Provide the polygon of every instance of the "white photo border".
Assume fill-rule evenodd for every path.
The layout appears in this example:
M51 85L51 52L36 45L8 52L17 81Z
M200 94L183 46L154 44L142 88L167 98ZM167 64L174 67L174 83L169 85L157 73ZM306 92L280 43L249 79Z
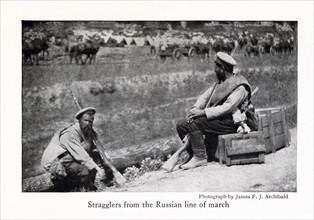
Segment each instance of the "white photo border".
M254 218L269 219L300 219L313 218L313 53L313 1L307 1L149 1L5 1L1 1L1 8L1 218L6 219L250 219ZM21 188L22 140L21 142L22 126L21 87L22 83L21 70L21 20L109 20L113 21L126 20L227 20L235 21L258 20L289 20L298 22L298 113L297 142L298 146L297 165L297 193L289 193L289 200L281 201L274 200L261 202L241 201L233 203L229 209L183 209L179 211L175 209L87 209L88 201L104 203L110 201L122 204L126 200L132 202L157 201L198 201L198 193L33 193L23 193Z

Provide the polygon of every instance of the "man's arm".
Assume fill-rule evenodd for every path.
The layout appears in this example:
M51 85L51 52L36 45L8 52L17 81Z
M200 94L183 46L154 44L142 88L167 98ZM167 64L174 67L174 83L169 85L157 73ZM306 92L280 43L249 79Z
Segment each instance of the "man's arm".
M70 132L65 132L60 138L60 142L61 146L65 148L71 155L76 160L87 167L89 170L96 169L96 170L100 169L99 167L93 160L85 150L82 145L82 144L78 135L73 134Z
M201 95L193 106L192 108L203 109L204 109L209 99L210 94L211 95L214 88L214 86L212 86Z
M212 119L231 113L245 100L248 95L248 91L246 90L244 86L240 86L232 92L227 99L222 105L217 106L204 109L205 111L206 116L208 119Z

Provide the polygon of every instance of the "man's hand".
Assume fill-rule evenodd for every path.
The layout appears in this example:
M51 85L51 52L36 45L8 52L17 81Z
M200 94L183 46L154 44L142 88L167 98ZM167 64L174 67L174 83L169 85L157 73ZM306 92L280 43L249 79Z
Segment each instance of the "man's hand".
M96 167L97 173L96 174L97 178L101 180L105 180L106 177L105 172L104 170L98 167L97 169Z
M237 131L237 133L243 133L247 134L247 133L251 132L251 130L247 125L246 123L242 122L238 128Z
M193 107L190 111L188 115L188 118L192 119L195 118L202 116L206 115L205 114L205 110L200 109L195 107Z

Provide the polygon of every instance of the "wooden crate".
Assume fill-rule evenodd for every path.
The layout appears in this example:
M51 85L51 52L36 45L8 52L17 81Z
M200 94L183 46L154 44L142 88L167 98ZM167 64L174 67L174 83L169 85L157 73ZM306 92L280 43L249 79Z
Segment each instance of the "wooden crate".
M262 132L262 134L264 141L266 149L266 153L270 153L270 152L274 153L278 149L289 145L290 141L290 135L288 131L286 123L285 112L283 108L268 108L264 109L256 109L256 111L259 116L259 128L258 130Z
M239 164L260 163L264 163L264 156L266 151L265 146L263 142L263 136L261 132L255 131L256 132L251 132L247 134L240 133L223 135L218 135L218 147L216 153L216 157L218 158L221 165L225 162L227 166Z

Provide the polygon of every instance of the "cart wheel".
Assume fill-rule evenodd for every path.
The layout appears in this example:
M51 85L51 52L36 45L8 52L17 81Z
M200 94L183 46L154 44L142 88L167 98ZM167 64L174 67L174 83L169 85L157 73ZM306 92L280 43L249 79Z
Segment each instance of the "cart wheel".
M178 48L174 50L173 53L173 58L179 60L182 55L182 54Z
M196 52L195 48L190 48L188 52L188 58L193 58L194 56L195 58Z

